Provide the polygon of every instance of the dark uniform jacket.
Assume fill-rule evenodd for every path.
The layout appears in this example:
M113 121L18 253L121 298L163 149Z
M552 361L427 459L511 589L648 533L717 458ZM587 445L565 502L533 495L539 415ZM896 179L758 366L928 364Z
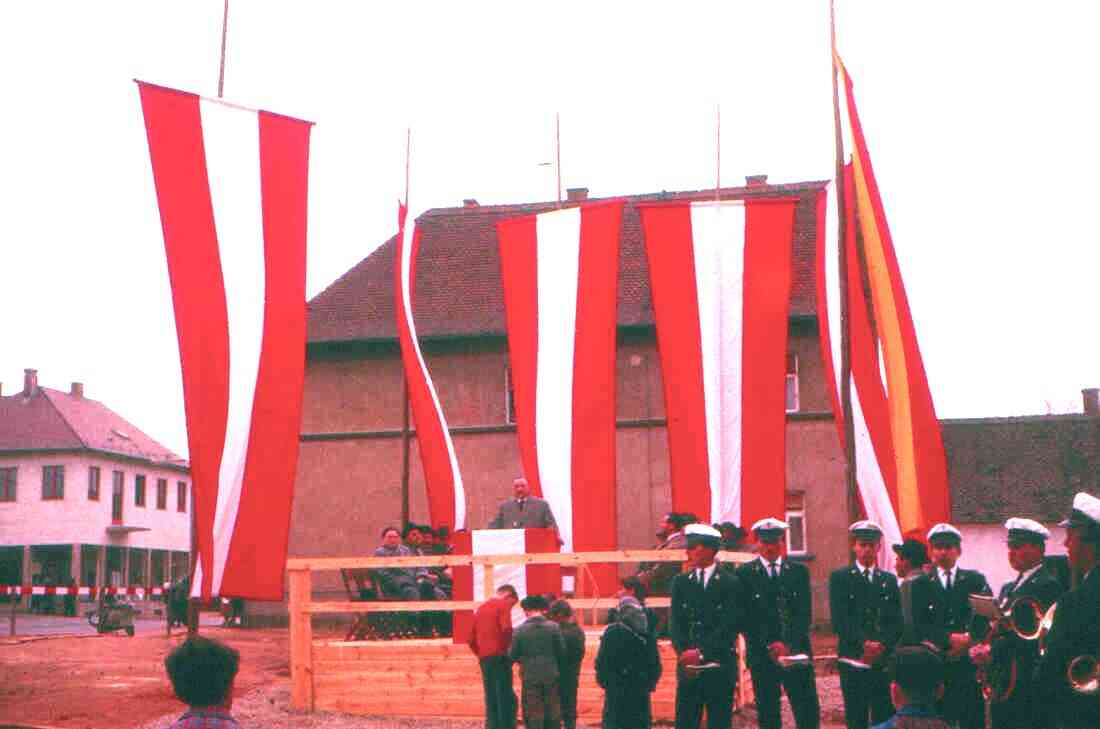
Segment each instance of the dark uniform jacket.
M838 656L859 659L863 656L863 641L873 640L884 644L886 657L890 654L901 637L903 626L899 589L896 576L892 573L875 568L871 583L863 576L861 567L855 565L835 570L829 577L829 597L832 625L838 637Z
M572 621L558 624L563 638L565 650L563 659L560 668L563 675L575 675L579 673L585 652L585 634L582 628Z
M1036 726L1042 714L1047 712L1046 707L1039 707L1034 701L1034 685L1032 681L1039 653L1039 641L1022 639L1013 632L1001 630L991 639L992 661L990 676L999 675L1006 679L1002 685L1006 685L1014 659L1016 663L1016 676L1014 688L1007 699L995 702L992 707L994 726ZM998 596L998 602L1007 609L1014 601L1024 597L1037 599L1043 612L1056 601L1063 591L1060 581L1044 567L1040 567L1012 590L1015 580L1003 585Z
M770 660L767 645L780 640L787 645L790 654L804 654L813 657L809 633L812 622L812 611L809 572L807 567L783 557L778 578L772 579L759 558L739 566L737 576L741 579L746 595L746 612L748 616L745 631L749 664Z
M911 590L915 641L929 641L943 650L948 650L950 633L970 633L973 642L980 641L986 634L988 627L988 619L974 616L969 601L969 594L992 595L985 577L978 571L957 568L950 593L942 585L938 567L931 572L921 575L913 581Z
M670 593L672 579L681 571L682 562L645 562L640 565L637 576L648 588L649 595L666 595ZM686 545L686 537L682 531L677 531L665 539L661 544L656 547L657 550L676 549L684 549Z
M719 564L704 588L696 579L693 571L677 575L672 583L671 608L671 639L677 654L692 648L701 650L703 663L717 662L732 670L736 664L736 637L743 623L746 608L741 583L732 571Z
M1053 624L1046 638L1046 652L1040 660L1036 676L1038 701L1056 715L1063 727L1100 727L1100 692L1085 696L1070 689L1066 676L1069 664L1073 658L1083 655L1100 658L1100 569L1093 568L1077 588L1066 593L1059 599Z
M491 529L536 528L558 528L548 502L540 498L527 496L522 505L515 499L509 499L501 504L497 514L487 527Z
M559 626L542 615L532 615L514 631L509 653L511 660L521 663L523 683L529 685L537 685L557 682L559 675L559 667L565 659L565 646Z

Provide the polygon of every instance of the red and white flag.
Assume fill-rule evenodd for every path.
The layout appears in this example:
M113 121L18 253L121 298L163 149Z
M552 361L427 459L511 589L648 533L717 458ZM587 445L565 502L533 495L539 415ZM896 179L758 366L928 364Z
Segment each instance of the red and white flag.
M171 284L181 362L194 499L197 559L192 584L193 596L219 595L281 601L297 458L305 356L305 291L309 123L268 112L248 110L185 92L139 83Z
M616 522L615 391L616 299L619 239L623 203L617 201L576 207L503 221L498 226L510 363L521 457L533 493L542 495L549 503L559 526L564 551L603 551L617 548ZM600 586L615 577L601 578L594 568Z
M427 369L418 341L413 314L413 285L415 278L415 262L421 239L419 227L406 225L407 208L403 204L399 209L399 229L395 267L395 309L399 339L410 405L415 423L416 434L427 491L430 519L433 527L446 526L453 532L466 527L466 502L463 482L452 441L433 382Z
M673 511L695 513L704 523L727 521L746 526L765 516L782 516L785 508L785 387L792 238L796 198L641 205L667 414Z

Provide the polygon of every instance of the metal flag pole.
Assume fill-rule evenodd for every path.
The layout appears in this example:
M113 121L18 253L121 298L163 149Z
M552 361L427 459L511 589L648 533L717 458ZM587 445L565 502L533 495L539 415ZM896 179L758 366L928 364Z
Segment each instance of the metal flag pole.
M851 399L851 352L846 240L847 218L847 207L844 186L844 150L839 98L838 70L836 60L835 0L829 0L830 54L832 73L833 110L834 114L836 196L838 211L838 251L841 341L840 392L844 438L846 499L850 522L858 519L860 514L855 465L854 432Z
M227 31L228 10L229 0L224 0L223 19L220 58L218 88L218 97L220 100L223 96L226 53Z
M720 201L721 177L721 118L720 103L716 107L716 174L715 197L715 202Z
M563 205L562 196L561 173L561 157L560 152L561 148L560 139L560 113L555 113L556 133L556 161L557 185L557 206L560 210Z
M402 410L403 414L402 427L402 469L401 492L401 517L402 529L409 524L410 515L410 404L407 374L402 367ZM411 126L407 130L404 203L406 216L405 225L415 224L415 221L409 221L408 217L411 146ZM410 281L410 307L412 303L412 289L414 281ZM396 266L402 266L401 261L397 261ZM399 246L404 242L399 241Z

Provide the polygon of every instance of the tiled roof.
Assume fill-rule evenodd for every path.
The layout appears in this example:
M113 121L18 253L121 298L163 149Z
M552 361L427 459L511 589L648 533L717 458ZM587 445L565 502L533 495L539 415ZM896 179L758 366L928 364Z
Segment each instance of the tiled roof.
M553 210L556 203L525 204L432 209L418 219L422 235L416 270L414 313L420 337L442 337L504 334L505 329L496 222L504 219ZM308 341L314 343L396 338L393 304L393 270L396 241L393 237L309 302ZM618 318L619 325L651 325L653 318L648 281L648 270L637 203L664 200L696 200L713 198L713 191L665 192L625 197L619 267ZM793 246L793 277L790 312L794 316L815 314L813 278L815 227L815 193L826 185L825 181L722 189L721 199L787 196L798 196Z
M1042 416L941 421L952 495L952 519L966 523L995 523L1016 515L1051 522L1064 518L1075 493L1083 490L1100 496L1100 418L1081 415Z
M187 462L98 401L53 389L38 387L29 399L21 393L0 398L0 455L7 451L80 450L89 449L176 467L187 467Z

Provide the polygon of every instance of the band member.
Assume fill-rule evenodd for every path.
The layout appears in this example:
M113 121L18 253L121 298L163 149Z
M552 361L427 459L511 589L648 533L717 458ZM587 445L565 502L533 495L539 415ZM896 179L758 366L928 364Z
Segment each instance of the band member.
M893 573L880 569L876 563L883 531L876 522L864 520L852 524L848 530L856 563L839 569L830 574L829 595L832 624L838 636L838 666L844 702L846 724L849 729L866 729L871 724L880 724L894 714L887 663L902 633L902 619L898 581Z
M1013 630L1013 626L1002 623L996 626L989 640L969 648L971 661L984 672L986 683L992 692L991 716L993 729L1028 729L1040 725L1045 709L1035 704L1032 678L1038 657L1038 640L1024 640ZM1010 518L1006 523L1009 564L1019 573L1015 579L1003 585L998 595L998 603L1005 612L1022 597L1036 602L1039 617L1055 602L1062 591L1059 581L1043 567L1043 561L1048 530L1036 521L1023 518ZM1039 625L1037 616L1034 626L1017 626L1029 630Z
M820 725L820 714L812 661L812 652L809 634L812 618L809 572L805 566L786 559L783 555L787 523L774 518L767 518L756 522L751 528L759 544L758 558L742 565L737 571L744 587L750 619L746 623L747 660L751 673L760 728L779 729L781 725L780 704L781 687L786 692L798 729L814 729Z
M1083 575L1077 587L1064 594L1058 601L1053 622L1045 641L1046 649L1039 663L1036 678L1037 702L1044 706L1053 721L1050 725L1062 729L1094 728L1100 726L1100 694L1097 690L1097 673L1100 657L1100 570L1096 569L1100 556L1100 499L1085 493L1078 493L1074 498L1071 515L1059 525L1066 527L1065 544L1071 568Z
M928 535L934 569L915 580L912 586L915 637L917 641L928 641L946 653L944 692L940 707L944 718L964 729L984 729L984 702L977 680L975 668L968 655L969 646L986 635L989 620L974 615L969 600L971 594L992 594L986 579L980 572L959 568L957 562L961 554L961 534L953 525L941 523L933 526Z
M690 524L685 529L687 544L687 570L673 579L671 601L671 633L673 646L678 656L675 719L676 729L697 729L705 706L708 729L730 729L732 718L732 701L738 675L735 643L744 615L743 591L737 577L730 571L721 568L715 559L721 543L721 534L706 524Z

